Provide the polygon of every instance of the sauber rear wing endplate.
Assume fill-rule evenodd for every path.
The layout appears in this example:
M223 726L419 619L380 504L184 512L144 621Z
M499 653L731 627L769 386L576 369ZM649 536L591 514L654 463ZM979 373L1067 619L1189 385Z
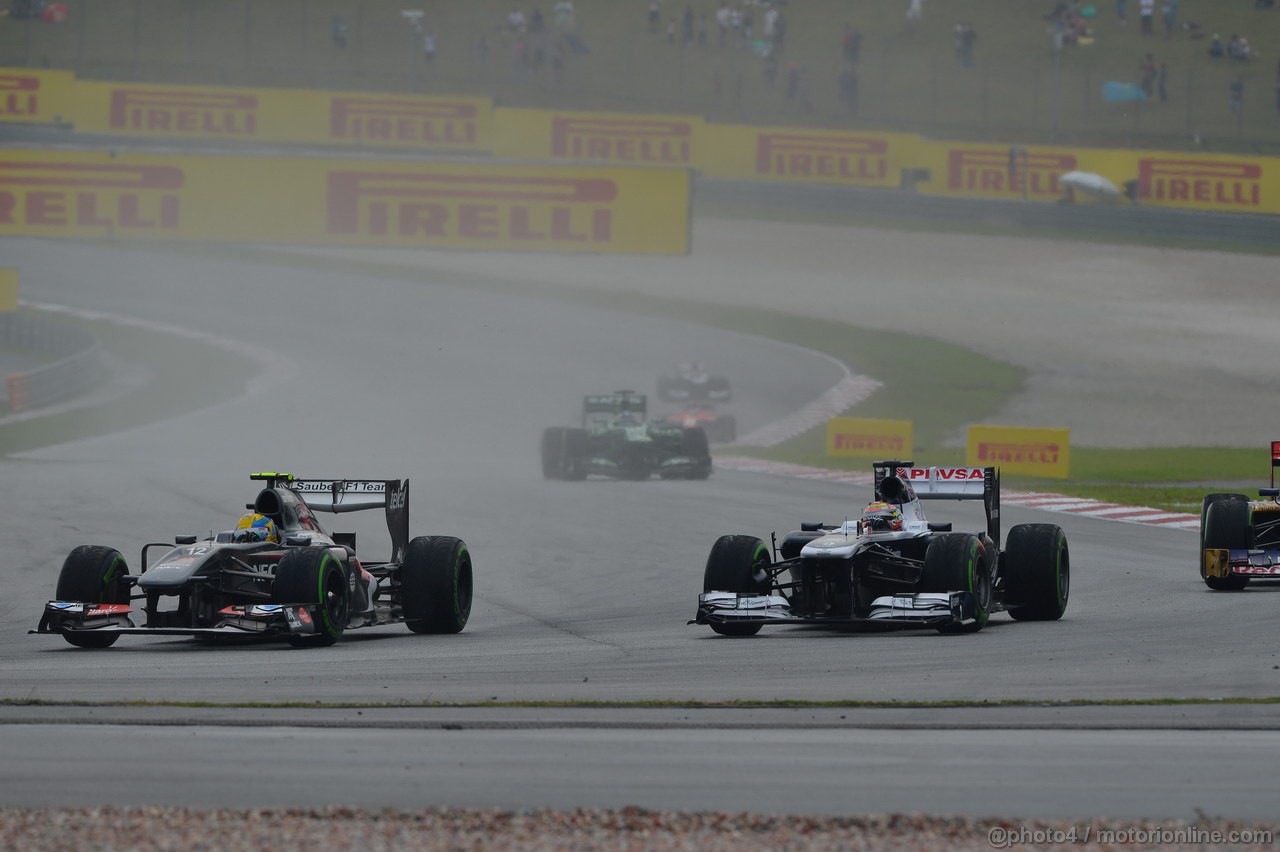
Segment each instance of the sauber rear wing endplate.
M920 500L983 500L988 534L998 547L1000 543L1000 481L998 467L917 467L909 460L887 460L872 462L876 499L881 499L881 484L887 476L894 475L906 483Z
M409 540L409 480L367 480L299 478L284 473L267 472L251 474L251 479L265 481L270 488L286 488L293 492L313 511L337 514L383 508L385 509L388 528L393 544L393 561L399 561Z

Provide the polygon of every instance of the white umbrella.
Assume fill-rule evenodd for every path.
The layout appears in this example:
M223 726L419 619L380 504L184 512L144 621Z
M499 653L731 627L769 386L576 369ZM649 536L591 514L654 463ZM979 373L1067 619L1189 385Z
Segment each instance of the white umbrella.
M1101 197L1118 198L1121 194L1119 189L1108 179L1099 174L1080 171L1071 171L1060 176L1059 183L1063 187Z

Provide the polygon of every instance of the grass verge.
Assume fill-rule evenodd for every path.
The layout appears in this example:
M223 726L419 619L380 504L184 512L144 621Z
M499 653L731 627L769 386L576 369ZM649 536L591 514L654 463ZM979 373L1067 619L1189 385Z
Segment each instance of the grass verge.
M83 319L60 314L49 314L49 321L79 326L102 342L104 349L120 360L143 366L152 376L140 389L115 399L0 425L0 457L82 438L119 431L214 405L243 393L246 382L258 373L254 363L224 349L197 344L165 333L121 325L104 319Z

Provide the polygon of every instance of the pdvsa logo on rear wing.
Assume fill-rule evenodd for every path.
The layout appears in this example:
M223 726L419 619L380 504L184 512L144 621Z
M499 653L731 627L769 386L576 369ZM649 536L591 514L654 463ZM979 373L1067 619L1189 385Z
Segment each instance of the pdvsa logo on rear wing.
M931 498L974 499L983 497L986 492L989 468L967 467L896 467L896 475L909 484L918 496L923 499Z

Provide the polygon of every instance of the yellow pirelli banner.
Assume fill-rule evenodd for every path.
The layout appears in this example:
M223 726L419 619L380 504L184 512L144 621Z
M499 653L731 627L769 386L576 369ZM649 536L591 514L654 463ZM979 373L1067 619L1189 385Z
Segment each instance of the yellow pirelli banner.
M909 458L913 451L913 421L842 417L835 417L827 420L827 456L838 457L882 458L890 457Z
M981 425L972 425L968 430L966 453L966 464L973 466L999 466L1003 472L1055 478L1067 478L1069 474L1069 429L1028 428Z
M440 162L75 153L0 151L0 235L20 234L50 237L164 239L265 243L525 250L563 252L680 254L689 249L689 173L685 170L500 165Z
M18 270L10 268L0 268L0 312L12 312L17 309L18 291Z
M1138 204L1219 212L1280 213L1280 158L1038 146L1014 149L1001 143L919 142L915 149L916 167L929 170L931 179L917 184L918 191L933 194L1017 200L1058 201L1065 194L1059 178L1071 171L1091 172L1109 179L1121 192L1127 182L1135 181Z
M478 153L489 153L492 145L492 105L487 97L431 97L303 90L236 88L80 81L75 84L74 121L77 131L102 134L211 140L279 142Z
M607 113L497 108L495 112L495 153L502 157L563 160L634 165L693 166L699 159L699 148L705 145L706 123L700 118L686 116Z
M47 124L70 123L72 119L74 75L69 71L57 71L11 68L0 68L0 122L43 123Z
M699 148L695 163L701 175L711 178L770 180L833 185L895 187L900 184L902 169L912 165L917 137L906 134L822 130L801 128L757 127L722 125L708 125L706 135L711 142Z

